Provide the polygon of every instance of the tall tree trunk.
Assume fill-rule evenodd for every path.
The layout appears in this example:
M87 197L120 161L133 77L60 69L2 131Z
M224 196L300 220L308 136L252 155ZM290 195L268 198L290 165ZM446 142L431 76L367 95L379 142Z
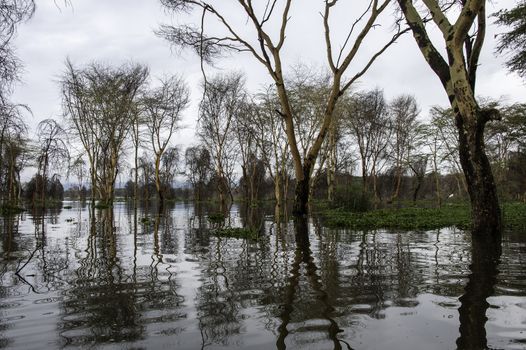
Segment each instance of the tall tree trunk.
M400 191L401 185L402 173L401 168L401 164L397 164L396 168L395 183L395 187L392 195L390 199L391 202L393 202L398 199Z
M135 147L134 160L134 189L133 187L134 195L134 206L135 210L137 208L138 194L138 143Z
M327 199L330 203L334 200L335 184L336 160L336 143L335 126L334 120L330 129L328 142L329 146L329 150L327 172Z
M96 170L94 167L93 163L90 161L90 169L91 189L91 206L93 207L95 206L95 202L97 195L97 185Z
M160 208L162 209L164 205L164 196L163 194L159 167L160 169L160 161L161 157L157 153L155 161L155 182L157 193L158 193L159 207Z
M501 215L496 188L490 165L485 153L483 135L485 125L487 121L498 118L498 113L493 109L480 109L475 98L476 73L481 50L484 40L486 23L485 0L477 0L462 2L462 8L454 24L450 24L446 15L440 8L433 8L434 2L426 2L432 15L433 20L442 33L445 41L447 54L447 62L433 44L428 35L423 19L410 0L397 0L412 31L421 52L429 65L440 79L455 114L456 122L459 134L459 151L461 164L467 184L471 205L474 235L500 235L501 223ZM476 23L477 30L475 36L469 35L470 28Z
M438 207L441 207L442 203L442 198L440 182L440 173L439 175L438 170L437 168L434 172L435 187L435 191L437 202Z
M10 205L16 205L15 190L14 166L15 162L15 158L11 155L11 160L9 168L9 173L8 194L8 200Z
M308 213L308 206L310 190L311 167L308 163L303 166L303 178L299 179L300 180L296 179L295 198L293 210L293 214L296 216L306 216Z
M412 197L413 203L413 205L416 205L417 197L418 199L418 194L420 190L422 183L423 178L419 176L417 176L417 183L415 187L414 185L413 195L413 199Z
M249 197L249 192L248 177L248 173L246 168L246 164L244 164L241 166L242 170L243 184L243 189L244 197L245 201L248 201Z
M276 174L274 180L274 193L276 204L276 210L282 211L281 210L282 202L282 191L281 180L282 180L281 176L282 176L280 172L276 170Z
M460 159L467 185L471 204L471 213L473 225L473 232L477 234L496 234L500 233L501 225L501 212L495 183L490 164L485 151L484 139L483 135L486 122L491 118L490 111L475 110L474 115L470 116L470 122L466 122L464 118L457 112L456 121L459 132L459 149Z

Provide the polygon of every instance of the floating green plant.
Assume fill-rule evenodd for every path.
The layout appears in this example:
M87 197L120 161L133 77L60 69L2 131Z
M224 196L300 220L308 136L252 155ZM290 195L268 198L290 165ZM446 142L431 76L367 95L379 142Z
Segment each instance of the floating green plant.
M224 237L239 238L256 240L258 237L258 233L256 230L248 228L243 228L237 227L235 228L230 227L226 228L223 228L213 231L215 236Z

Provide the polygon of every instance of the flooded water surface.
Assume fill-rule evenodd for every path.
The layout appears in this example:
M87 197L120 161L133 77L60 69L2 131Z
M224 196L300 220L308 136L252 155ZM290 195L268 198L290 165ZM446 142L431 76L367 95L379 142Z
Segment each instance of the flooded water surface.
M88 207L72 202L72 208L48 212L44 215L27 212L17 217L1 219L0 268L0 348L17 349L91 348L104 349L237 349L462 349L467 348L526 349L526 232L504 232L502 249L479 244L466 232L450 229L423 232L363 231L329 230L316 217L305 223L273 223L273 216L234 206L226 223L235 226L251 225L260 228L258 240L217 237L206 210L196 210L192 204L178 203L161 216L120 203L112 210L97 211L91 216Z

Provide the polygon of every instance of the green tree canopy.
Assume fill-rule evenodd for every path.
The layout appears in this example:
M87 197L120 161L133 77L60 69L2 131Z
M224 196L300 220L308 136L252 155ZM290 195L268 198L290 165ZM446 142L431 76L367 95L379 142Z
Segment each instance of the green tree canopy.
M509 10L508 9L502 10L496 13L497 21L498 24L510 27L511 30L499 36L499 44L497 47L497 52L501 53L505 52L509 54L509 58L506 63L509 70L518 73L522 78L526 78L526 1L523 0L517 4L517 6Z

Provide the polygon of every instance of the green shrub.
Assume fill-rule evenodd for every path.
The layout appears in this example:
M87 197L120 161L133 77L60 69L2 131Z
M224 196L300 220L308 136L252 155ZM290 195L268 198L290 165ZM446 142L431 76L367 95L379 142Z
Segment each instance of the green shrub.
M342 186L337 186L335 189L333 202L329 204L331 209L339 209L344 210L350 212L364 212L368 211L371 207L371 202L368 194L363 191L361 184L355 183L350 184L352 185Z

